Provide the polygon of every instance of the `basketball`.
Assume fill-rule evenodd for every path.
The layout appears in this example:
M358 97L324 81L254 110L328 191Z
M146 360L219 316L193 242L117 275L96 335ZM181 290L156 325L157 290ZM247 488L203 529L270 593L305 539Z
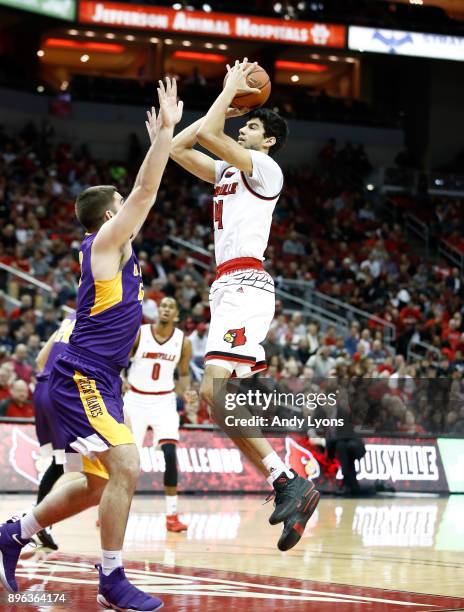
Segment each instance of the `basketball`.
M258 64L253 71L247 76L247 83L250 87L259 88L261 93L245 93L237 94L233 100L231 106L238 109L244 108L248 108L252 109L257 108L265 104L269 97L271 92L271 85L270 78L266 71L261 67ZM228 75L225 76L224 85L225 85Z

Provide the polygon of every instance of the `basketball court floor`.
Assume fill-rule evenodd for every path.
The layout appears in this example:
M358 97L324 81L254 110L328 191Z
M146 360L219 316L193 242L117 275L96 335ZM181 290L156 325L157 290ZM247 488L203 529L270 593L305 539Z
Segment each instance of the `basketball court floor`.
M464 610L464 496L399 496L358 499L323 498L299 545L285 554L276 549L281 526L272 527L266 522L272 507L259 496L180 496L180 515L190 526L184 534L167 533L164 524L164 497L138 495L134 500L125 541L126 573L139 587L163 597L166 611L275 611L283 609L316 612L374 612ZM98 530L95 524L96 510L89 510L54 527L54 534L60 545L60 552L47 555L28 547L20 563L18 575L21 590L66 594L66 602L53 605L0 605L4 611L33 610L96 611L97 574L92 565L99 560ZM34 500L30 495L0 495L1 515L6 516L28 508Z

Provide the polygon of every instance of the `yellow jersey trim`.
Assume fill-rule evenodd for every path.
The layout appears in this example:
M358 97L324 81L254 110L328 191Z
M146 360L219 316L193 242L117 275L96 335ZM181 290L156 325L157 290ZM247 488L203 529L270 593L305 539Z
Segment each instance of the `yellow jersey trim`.
M96 386L96 381L85 376L76 370L74 373L73 379L77 386L82 404L91 427L107 441L111 446L115 446L134 443L134 438L132 433L126 425L117 421L109 413L100 392Z
M113 279L105 280L94 280L95 294L94 304L91 309L90 316L96 315L104 311L121 302L123 298L122 271L120 271Z
M82 459L82 471L88 474L92 474L104 479L108 480L109 476L108 472L103 464L100 460L96 458L90 459L89 457L83 456Z

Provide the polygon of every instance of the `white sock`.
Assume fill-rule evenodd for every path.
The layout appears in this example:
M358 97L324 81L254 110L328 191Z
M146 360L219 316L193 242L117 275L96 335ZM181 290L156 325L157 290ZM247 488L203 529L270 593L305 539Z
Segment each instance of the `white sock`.
M37 521L32 511L29 511L25 516L20 519L21 533L21 538L28 539L30 538L43 528Z
M274 450L271 453L262 459L262 463L269 472L270 475L267 480L271 486L278 476L283 472L286 474L288 478L293 478L294 475L277 454Z
M112 551L102 550L102 571L107 577L115 569L122 566L122 550Z
M169 516L176 514L177 514L177 495L166 495L166 514Z

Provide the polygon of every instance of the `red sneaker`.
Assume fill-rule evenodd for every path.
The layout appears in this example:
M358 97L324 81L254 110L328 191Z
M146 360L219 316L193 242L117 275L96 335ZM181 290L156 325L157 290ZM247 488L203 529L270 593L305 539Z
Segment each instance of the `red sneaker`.
M188 526L180 521L177 514L172 515L166 515L166 525L167 531L176 532L181 532L187 530Z

